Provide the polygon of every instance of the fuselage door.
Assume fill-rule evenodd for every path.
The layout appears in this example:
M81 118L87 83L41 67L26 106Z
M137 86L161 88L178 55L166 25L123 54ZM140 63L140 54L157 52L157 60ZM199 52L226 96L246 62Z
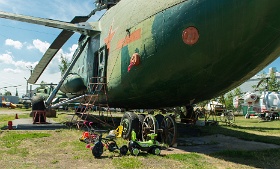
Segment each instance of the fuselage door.
M95 52L94 59L94 75L95 79L94 81L98 83L106 83L106 76L107 70L106 72L107 67L108 51L106 46L102 46L104 47L99 48L99 50Z

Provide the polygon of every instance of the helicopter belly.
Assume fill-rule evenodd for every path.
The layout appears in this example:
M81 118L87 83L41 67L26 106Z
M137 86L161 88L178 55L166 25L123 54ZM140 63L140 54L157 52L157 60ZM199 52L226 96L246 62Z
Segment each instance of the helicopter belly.
M119 68L113 68L118 71L111 71L110 60L108 61L109 93L109 101L111 105L116 107L123 105L134 108L148 108L166 106L171 106L187 104L191 100L200 101L211 98L229 90L230 89L237 86L255 74L268 64L278 57L280 50L280 32L278 31L280 27L280 15L277 10L276 6L280 5L279 1L268 2L260 0L256 1L240 1L232 0L224 1L221 0L217 1L191 1L187 1L166 9L147 19L130 29L131 33L137 30L141 29L140 39L128 44L121 46L118 58L121 64ZM132 67L128 72L131 56L136 53L140 54L140 65ZM194 40L190 39L191 43L187 42L185 35L189 28L195 29L197 33L189 34ZM116 72L120 72L120 76L111 76Z

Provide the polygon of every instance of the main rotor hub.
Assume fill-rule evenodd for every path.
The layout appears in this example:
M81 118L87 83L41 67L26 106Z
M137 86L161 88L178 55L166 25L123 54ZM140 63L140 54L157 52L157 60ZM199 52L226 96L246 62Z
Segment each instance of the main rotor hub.
M96 8L100 8L104 9L104 7L108 9L117 4L120 0L96 0L95 2Z

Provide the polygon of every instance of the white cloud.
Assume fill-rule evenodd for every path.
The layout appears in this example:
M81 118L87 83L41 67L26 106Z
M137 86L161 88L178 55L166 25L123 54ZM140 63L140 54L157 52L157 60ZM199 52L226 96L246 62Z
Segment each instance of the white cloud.
M11 64L13 64L14 63L12 55L9 53L5 53L7 54L1 54L0 57L0 63Z
M7 73L19 73L23 72L19 69L15 69L8 68L4 69L4 72Z
M59 67L60 62L61 64L61 58L60 60L61 55L65 57L69 61L71 61L73 55L78 46L77 44L73 44L72 46L68 48L69 52L64 52L63 48L62 50L61 48L54 57L49 64L46 69L46 73L47 72L51 74L52 74L60 72ZM27 46L27 49L32 50L36 49L40 51L40 52L44 54L49 47L50 45L50 43L41 41L42 40L36 39L31 42L34 44ZM32 64L31 66L33 67ZM20 64L19 62L18 64Z
M5 45L12 46L17 49L21 49L23 45L20 41L15 41L11 39L6 39L5 44Z
M47 35L50 30L52 35L59 34L48 29L38 30L27 24L22 26L21 27L21 22L9 21L7 26L11 25L12 29L16 29L15 34L10 31L1 31L7 38L6 42L4 42L0 52L0 74L2 75L1 80L0 87L4 86L6 81L7 82L14 85L22 85L20 89L18 87L19 93L25 93L26 87L26 81L23 77L29 78L30 72L27 67L33 66L33 69L42 56L40 53L45 53L49 46L52 39ZM17 0L0 0L0 10L10 12L38 17L69 21L75 16L88 15L94 8L94 1L90 1L64 0L42 1L26 0L27 1ZM60 73L58 65L60 64L60 58L61 54L69 60L71 60L73 54L76 49L77 43L68 48L61 49L53 59L50 64L39 79L38 84L42 80L48 82L57 83L60 78ZM24 29L34 31L34 36L28 35L25 40L23 33ZM97 15L93 16L90 20L101 14L97 13ZM12 52L2 52L8 50ZM67 47L70 46L68 41ZM27 7L26 4L30 4ZM74 44L77 41L73 41ZM31 41L30 39L35 39ZM3 20L3 22L7 20ZM33 56L35 57L28 57Z
M78 44L73 44L69 49L72 54L74 54L74 53L76 50L78 46Z
M73 44L69 49L69 53L64 53L64 55L68 60L69 62L72 58L72 57L78 46L77 44Z
M36 62L31 63L33 62L18 61L16 61L15 63L14 61L14 66L15 66L20 69L29 69L30 67L34 68L38 63L38 61Z
M38 39L34 39L36 40L33 40L33 46L31 45L26 48L29 49L38 49L41 53L45 53L48 48L49 48L50 44L51 43L45 42L47 41L44 42Z
M13 69L9 68L10 69L6 69L6 73L7 71L12 72L19 72L16 70L24 70L31 66L34 67L36 66L38 62L32 62L34 63L30 62L20 61L15 61L14 58L11 53L4 53L6 54L1 54L0 57L0 63L8 65L10 68L10 66L14 66L17 68ZM15 71L10 71L13 70Z

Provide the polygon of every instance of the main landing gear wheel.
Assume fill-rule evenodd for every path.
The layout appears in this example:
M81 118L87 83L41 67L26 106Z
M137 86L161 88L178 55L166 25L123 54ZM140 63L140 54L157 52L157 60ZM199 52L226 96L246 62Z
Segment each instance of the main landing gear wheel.
M133 129L137 134L139 131L139 120L137 115L133 112L125 112L125 113L121 120L121 124L123 127L122 137L125 139L130 139L131 137L131 133Z
M164 143L169 144L167 145L171 146L176 143L177 131L177 126L175 120L170 116L165 116L161 124L161 128L163 129L162 135L162 139Z
M142 140L142 127L145 116L145 114L138 114L139 124L139 132L135 134L137 134L137 136L136 136L138 140Z
M147 115L144 119L142 126L142 139L144 140L148 140L147 135L152 133L156 134L158 129L158 125L157 121L155 117L151 115Z
M158 128L161 129L161 125L164 118L164 115L160 114L156 114L158 115L155 115L156 120L158 124ZM158 142L162 142L162 130L158 130L157 133L158 134L156 138L156 139Z

